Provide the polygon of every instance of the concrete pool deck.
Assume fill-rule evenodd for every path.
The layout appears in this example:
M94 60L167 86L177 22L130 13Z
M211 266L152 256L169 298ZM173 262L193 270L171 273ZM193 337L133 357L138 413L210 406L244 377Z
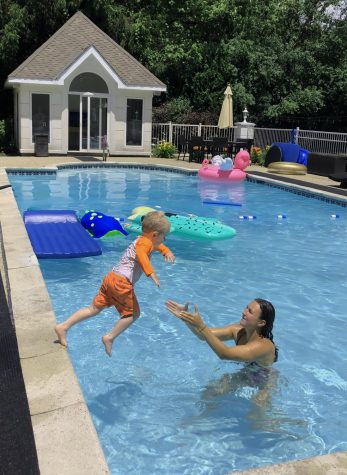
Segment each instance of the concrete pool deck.
M10 294L22 369L29 405L41 475L86 475L108 474L109 470L90 415L66 350L55 343L56 337L54 333L55 316L39 265L30 243L7 176L6 169L17 168L31 169L50 168L63 164L83 165L102 164L102 159L93 157L10 157L0 156L0 221L2 232L0 243L3 247L6 260L3 262L0 251L0 270L8 275ZM315 457L315 458L240 472L245 475L260 474L330 475L347 474L347 452ZM290 175L269 175L264 167L253 166L246 170L255 177L262 175L265 180L289 182L295 179L295 186L321 193L329 197L347 200L347 192L336 187L336 183L328 178L312 175L296 176ZM183 168L189 170L197 170L201 165L192 162L153 158L137 157L110 157L106 163L153 165ZM316 186L325 188L317 191Z

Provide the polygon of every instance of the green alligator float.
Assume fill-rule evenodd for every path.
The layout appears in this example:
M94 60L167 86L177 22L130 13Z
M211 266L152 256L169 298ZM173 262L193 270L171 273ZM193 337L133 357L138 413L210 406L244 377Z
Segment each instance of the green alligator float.
M197 240L222 240L229 239L235 236L236 232L235 229L222 223L218 220L214 218L208 218L191 215L183 216L178 214L166 212L165 215L171 224L171 229L170 233ZM127 218L132 222L125 225L126 231L138 234L141 234L141 222L144 215L151 211L156 211L155 209L143 206L135 208L132 212L132 215Z

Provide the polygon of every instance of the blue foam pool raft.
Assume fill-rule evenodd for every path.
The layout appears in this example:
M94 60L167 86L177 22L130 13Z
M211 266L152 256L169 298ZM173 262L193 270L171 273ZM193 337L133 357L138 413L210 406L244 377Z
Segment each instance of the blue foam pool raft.
M79 222L75 211L63 210L37 210L33 211L26 211L23 216L25 225L33 248L35 253L38 258L64 258L83 257L99 255L102 253L101 247L87 232Z

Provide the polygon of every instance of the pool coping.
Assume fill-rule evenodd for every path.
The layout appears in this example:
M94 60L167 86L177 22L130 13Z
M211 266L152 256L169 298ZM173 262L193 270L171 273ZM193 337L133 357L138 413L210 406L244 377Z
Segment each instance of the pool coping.
M40 168L28 168L12 167L0 168L0 218L3 234L3 241L6 257L6 270L9 283L13 317L15 324L20 358L29 405L41 475L49 475L59 473L63 475L105 474L110 473L91 417L67 352L59 345L55 343L56 337L53 330L56 319L37 259L34 253L13 193L7 173L54 173L62 169L111 168L133 168L152 169L196 175L197 170L180 166L123 162L111 163L89 162L87 163L68 163ZM232 473L248 475L269 474L311 474L319 475L347 473L347 452L339 452L306 459ZM314 195L347 203L344 197L326 189L318 190L306 181L301 184L290 183L286 177L273 177L265 172L260 174L250 172L248 175L251 180L260 181L271 186L278 185Z
M40 470L41 475L61 475L110 474L109 469L92 420L67 352L63 347L55 343L56 337L53 329L56 322L55 316L37 259L34 253L13 193L6 170L0 168L0 220L2 228L3 244L6 257L6 272L9 284L13 318L17 338L20 360L29 406Z

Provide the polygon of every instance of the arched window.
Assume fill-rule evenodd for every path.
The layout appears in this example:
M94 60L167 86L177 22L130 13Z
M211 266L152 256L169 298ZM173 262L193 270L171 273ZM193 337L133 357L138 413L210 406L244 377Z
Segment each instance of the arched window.
M93 73L82 73L75 77L71 83L70 88L70 92L84 92L99 93L103 93L108 94L108 88L106 82L99 76Z

